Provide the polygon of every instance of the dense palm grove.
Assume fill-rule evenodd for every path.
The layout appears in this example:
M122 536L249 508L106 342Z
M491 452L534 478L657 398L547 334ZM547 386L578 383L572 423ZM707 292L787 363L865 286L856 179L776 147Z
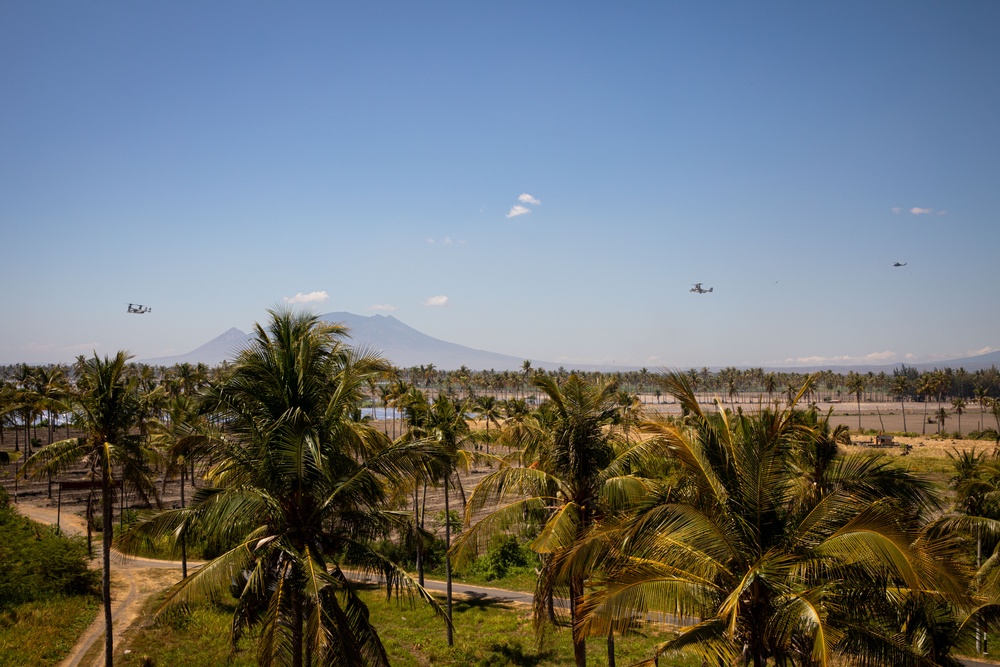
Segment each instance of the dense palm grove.
M233 595L232 642L250 637L260 665L387 665L387 652L356 584L363 575L373 577L392 595L417 596L436 609L451 642L451 574L506 539L528 546L536 558L535 620L540 634L559 628L572 635L576 665L587 664L587 637L600 637L613 666L617 638L664 614L681 629L671 640L649 647L650 664L675 651L693 652L712 665L952 665L955 653L982 651L1000 600L1000 460L995 452L955 451L952 486L943 489L876 453L844 454L847 432L814 407L820 401L932 402L946 417L978 406L983 431L996 438L1000 373L987 371L897 369L893 374L767 373L760 369L606 374L534 370L527 361L521 372L440 371L430 366L400 369L345 344L345 331L307 315L276 311L232 364L160 368L131 364L126 354L79 359L73 366L7 367L0 390L0 468L8 485L29 477L50 482L70 473L93 480L102 529L105 620L110 628L110 548L135 553L165 540L176 544L185 562L184 578L167 593L162 613L181 613L188 604ZM443 604L423 589L425 563L440 542L449 589ZM188 574L186 546L192 541L214 544L208 563ZM117 534L112 518L122 498L145 515ZM427 490L444 494L444 521L427 521ZM161 510L159 493L169 478L179 484L180 504ZM474 465L489 472L474 488L462 487L462 474ZM648 408L665 400L680 407L680 414L664 414ZM452 521L453 509L464 509L464 522Z

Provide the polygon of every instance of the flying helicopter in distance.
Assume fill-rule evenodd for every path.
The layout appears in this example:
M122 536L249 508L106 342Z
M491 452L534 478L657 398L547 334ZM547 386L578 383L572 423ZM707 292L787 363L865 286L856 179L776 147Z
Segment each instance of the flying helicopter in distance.
M895 262L894 262L892 266L895 267L901 267L906 266L907 263L901 263L897 261Z
M700 283L695 283L693 287L689 291L693 293L701 294L705 294L713 292L714 287L710 287L706 289L702 287L702 283L698 282Z
M129 303L128 306L127 312L131 314L143 314L151 312L151 308L145 306L140 304L135 304Z

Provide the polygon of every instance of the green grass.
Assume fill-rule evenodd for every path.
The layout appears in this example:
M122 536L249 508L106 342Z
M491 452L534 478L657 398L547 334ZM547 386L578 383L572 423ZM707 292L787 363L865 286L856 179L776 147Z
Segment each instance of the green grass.
M555 667L574 663L569 630L564 628L550 634L540 647L535 640L530 610L504 603L481 600L458 600L454 607L454 647L447 647L444 622L425 604L396 601L387 602L382 594L372 591L365 594L373 622L378 629L394 667L433 665L445 667L514 666ZM226 663L229 654L228 637L232 607L205 605L196 607L188 617L168 620L141 628L119 643L117 665L139 667L153 665L160 667L213 667ZM646 629L616 640L617 664L626 665L649 656L653 647L668 635ZM588 665L606 665L606 641L602 638L595 638L588 643ZM230 664L234 667L249 667L254 664L252 646L246 646ZM698 665L698 659L683 657L669 661L673 665Z
M41 667L58 664L68 653L96 616L101 602L96 596L73 596L69 597L54 597L44 601L33 601L0 610L0 667L22 667L26 665Z

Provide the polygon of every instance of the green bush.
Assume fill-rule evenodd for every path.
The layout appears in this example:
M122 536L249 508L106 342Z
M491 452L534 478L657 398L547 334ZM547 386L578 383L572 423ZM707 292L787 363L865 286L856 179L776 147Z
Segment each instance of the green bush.
M45 599L54 595L76 595L96 592L101 573L87 568L88 559L85 541L80 538L67 538L58 534L54 527L41 526L17 514L8 504L6 497L0 497L0 569L0 609L26 602Z
M518 539L512 535L500 535L493 539L486 553L474 561L470 567L472 572L481 576L488 581L505 578L512 570L532 566L537 563L537 556L527 547L519 543Z

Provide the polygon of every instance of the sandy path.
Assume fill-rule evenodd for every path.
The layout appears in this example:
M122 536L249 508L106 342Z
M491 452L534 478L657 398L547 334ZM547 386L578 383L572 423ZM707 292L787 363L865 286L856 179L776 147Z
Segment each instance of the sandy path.
M128 559L113 556L112 573L112 615L115 645L119 646L127 630L138 621L147 599L179 580L180 562L138 558ZM99 611L98 615L65 659L60 663L60 667L99 667L104 664L103 655L104 619L103 612ZM38 522L52 525L56 525L57 511L54 507L21 502L16 507L21 514ZM71 535L86 535L86 523L84 517L63 511L59 517L62 530ZM99 569L101 565L99 533L95 538L95 548L98 552L90 566ZM189 562L189 567L195 567L201 563Z

